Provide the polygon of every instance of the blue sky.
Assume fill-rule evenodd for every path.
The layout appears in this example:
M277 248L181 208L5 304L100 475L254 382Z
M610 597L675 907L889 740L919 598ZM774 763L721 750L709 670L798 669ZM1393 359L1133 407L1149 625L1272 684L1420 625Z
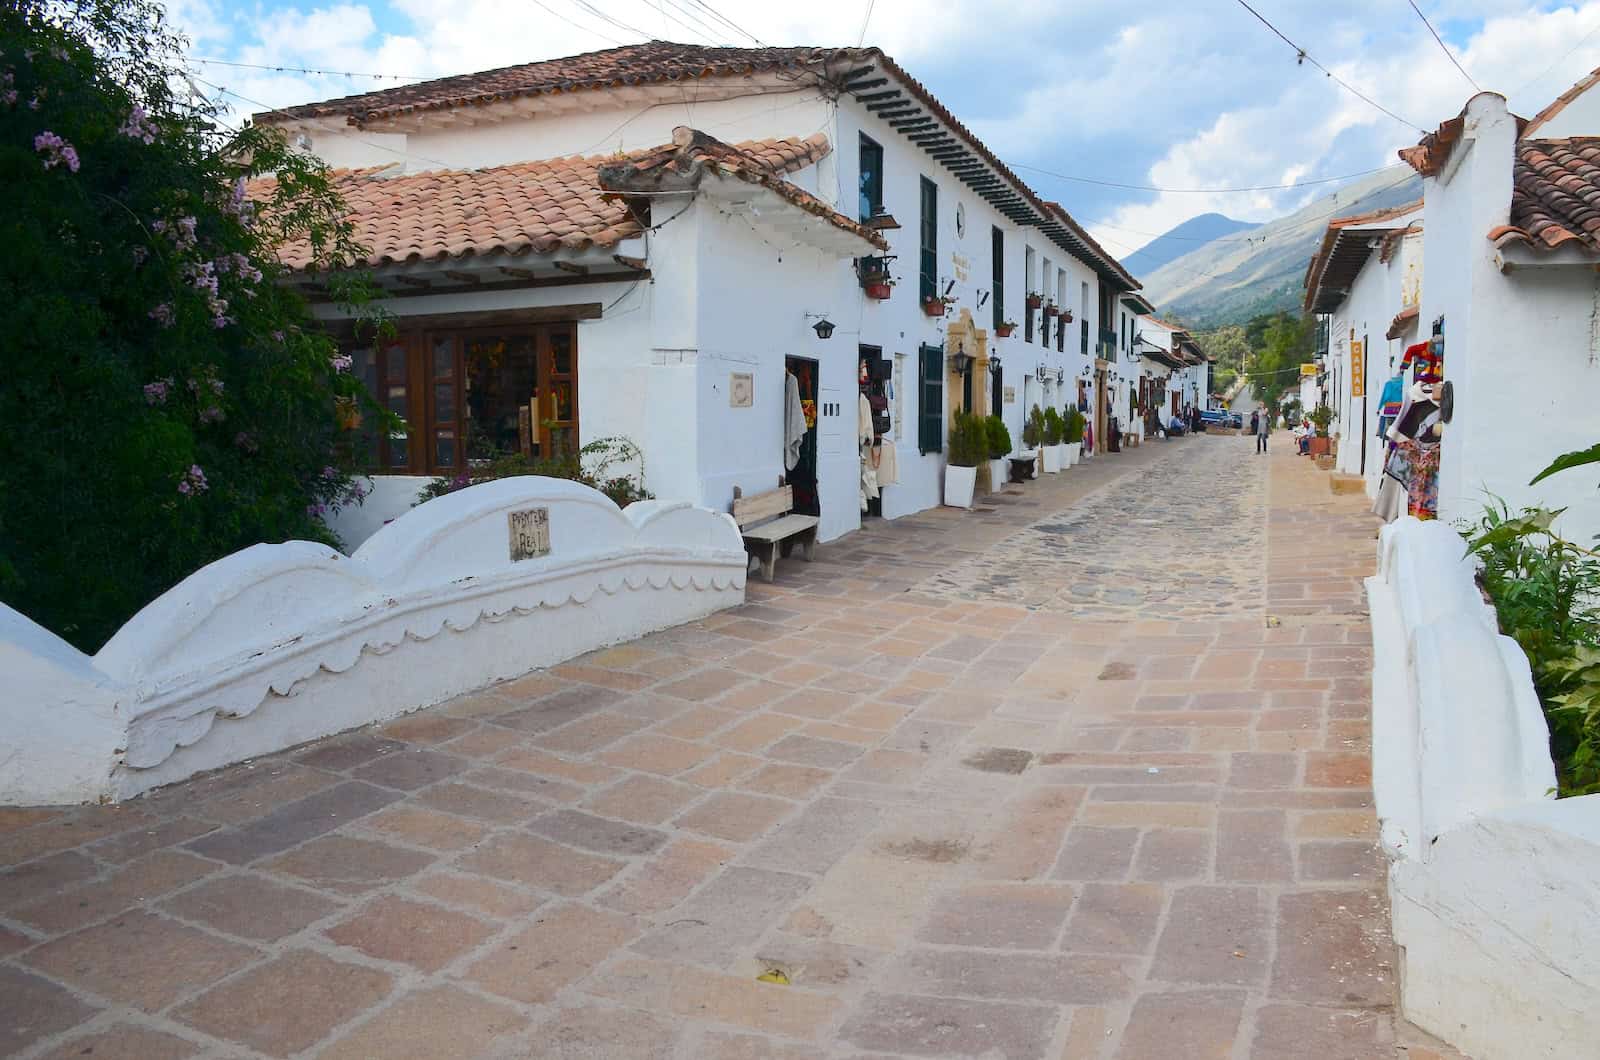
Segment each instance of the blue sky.
M1395 120L1340 88L1260 24L1235 0L1074 0L956 0L936 6L910 0L875 0L865 39L891 53L1048 197L1060 200L1119 256L1189 216L1213 210L1246 220L1267 220L1331 190L1333 185L1250 193L1195 193L1211 189L1285 184L1369 171L1395 162L1394 151L1458 112L1476 85L1508 94L1514 110L1528 116L1600 62L1600 0L1579 4L1493 2L1419 3L1467 71L1458 72L1405 0L1251 0L1253 6L1324 66L1403 119ZM194 57L407 76L438 76L568 54L643 38L746 43L691 0L352 0L241 5L212 0L169 0L172 18L191 33ZM863 5L829 0L792 4L705 0L715 10L769 44L853 44L862 32ZM200 76L255 99L282 106L392 83L201 65ZM1143 191L1059 179L1040 171L1171 190Z

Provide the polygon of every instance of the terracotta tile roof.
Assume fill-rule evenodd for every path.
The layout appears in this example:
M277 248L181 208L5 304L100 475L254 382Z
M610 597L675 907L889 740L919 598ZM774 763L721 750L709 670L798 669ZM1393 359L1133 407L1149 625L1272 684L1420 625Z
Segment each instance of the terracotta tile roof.
M1419 315L1419 307L1414 305L1403 310L1394 317L1386 333L1386 338L1392 340L1398 338L1415 325Z
M1457 116L1442 123L1434 132L1425 134L1418 144L1398 151L1399 158L1424 177L1436 176L1448 160L1455 146L1464 132L1467 109L1472 103L1471 99ZM1528 124L1528 120L1513 115L1517 123L1517 136L1521 136ZM1505 99L1497 93L1478 93L1497 97L1504 103Z
M1522 130L1521 135L1529 138L1546 123L1560 113L1572 102L1600 82L1600 68L1596 68L1560 95L1531 119Z
M494 253L541 254L610 246L639 235L643 228L628 203L602 186L599 170L679 151L666 146L619 159L615 156L559 158L472 170L440 170L386 177L391 167L335 171L334 180L355 225L355 239L370 252L360 264L374 267L395 263L451 260ZM828 140L819 134L805 139L785 138L730 145L712 140L718 168L738 174L821 207L810 212L835 212L781 178L826 156ZM280 249L284 265L301 271L313 263L310 245L298 242ZM271 194L271 178L252 183L250 196L259 202ZM861 227L841 216L836 223Z
M1487 235L1499 248L1517 242L1542 250L1551 250L1573 242L1590 251L1600 250L1600 137L1577 137L1561 139L1527 139L1517 142L1509 223L1492 229Z
M281 124L288 121L340 117L355 125L418 112L490 104L524 97L719 77L737 77L789 69L814 69L857 50L808 47L770 47L730 48L654 41L433 80L257 114L254 119L259 124Z
M1410 226L1398 225L1382 227L1384 222L1395 221L1421 208L1424 202L1420 199L1408 203L1333 219L1328 222L1321 244L1309 262L1303 283L1305 292L1304 307L1307 312L1330 312L1341 300L1370 253L1366 239L1341 244L1340 235L1347 228L1362 226L1364 236L1384 236L1408 230Z
M828 138L818 133L804 140L790 139L732 146L696 130L680 126L674 130L674 143L601 165L598 174L599 184L609 193L626 199L631 194L655 194L698 187L705 173L732 178L768 189L796 207L870 243L878 249L887 250L889 245L881 232L863 226L782 177L786 173L807 167L829 154Z
M751 77L762 73L788 75L839 90L850 74L868 66L894 77L918 103L962 140L978 157L1018 193L1028 207L1042 216L1047 235L1091 266L1100 276L1127 290L1139 290L1141 285L1058 204L1048 203L1006 165L919 82L878 48L761 47L723 48L659 41L645 43L459 76L267 112L254 116L258 123L279 124L290 121L342 117L353 126L413 113L486 105L524 97L711 78Z

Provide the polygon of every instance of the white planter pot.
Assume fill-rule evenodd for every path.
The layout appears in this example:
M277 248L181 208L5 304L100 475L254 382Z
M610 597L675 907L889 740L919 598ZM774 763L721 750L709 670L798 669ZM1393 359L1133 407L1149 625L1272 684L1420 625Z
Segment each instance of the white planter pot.
M1009 477L1010 460L1005 458L990 460L991 476L991 492L1000 492L1006 484Z
M1047 445L1042 446L1044 462L1044 472L1049 473L1058 473L1061 469L1061 445Z
M945 471L944 501L945 505L971 509L973 501L977 471L976 467L963 467L947 465Z
M1064 443L1067 450L1067 458L1066 462L1067 466L1071 466L1081 463L1082 456L1081 451L1082 446L1081 443Z

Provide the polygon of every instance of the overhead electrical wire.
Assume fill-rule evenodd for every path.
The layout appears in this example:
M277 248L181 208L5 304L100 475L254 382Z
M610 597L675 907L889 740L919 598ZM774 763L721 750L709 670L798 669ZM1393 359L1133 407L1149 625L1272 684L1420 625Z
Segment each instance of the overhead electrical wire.
M1302 47L1291 40L1245 0L1236 0L1239 4L1283 42L1296 51L1297 64L1308 62L1350 93L1394 120L1411 128L1421 134L1426 135L1426 130L1402 117L1365 94L1337 75L1312 56Z
M760 46L765 46L764 42L703 0L689 0L696 6L704 10L713 17L734 31Z
M1426 16L1420 9L1414 0L1407 0L1409 5L1423 23L1454 66L1475 90L1481 92L1481 88L1478 84L1464 68L1442 39Z
M1516 96L1532 85L1541 80L1597 34L1600 34L1600 25L1597 25L1581 38L1559 58L1544 68L1541 72L1517 87L1507 94L1508 98Z
M858 48L863 45L875 4L875 0L868 0L862 22L857 45Z
M651 35L606 13L589 0L572 0L578 7L607 23L617 28L646 40L652 39Z
M281 73L298 73L307 75L351 78L358 77L380 80L409 81L420 81L433 79L444 75L390 74L309 68L280 64L265 64L249 63L204 57L188 56L186 61L198 64Z
M616 46L623 46L625 42L591 27L583 25L558 11L541 0L531 0L534 4L551 15L581 31L592 34Z

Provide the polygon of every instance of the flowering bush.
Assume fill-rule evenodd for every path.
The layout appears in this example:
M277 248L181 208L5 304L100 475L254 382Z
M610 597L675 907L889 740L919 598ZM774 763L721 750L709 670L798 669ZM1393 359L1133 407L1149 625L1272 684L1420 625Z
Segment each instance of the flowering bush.
M174 64L180 49L152 0L22 0L0 7L0 183L7 191L0 229L6 379L0 403L0 598L85 650L93 650L140 607L200 566L251 544L297 538L335 542L317 514L360 498L349 471L361 463L353 431L341 428L334 411L339 402L386 422L329 339L313 326L302 299L278 279L274 246L290 238L309 239L326 270L355 255L348 226L321 163L290 150L279 136L248 126L236 133L220 129L211 105L191 97ZM329 273L337 296L371 321L370 287L348 273ZM246 196L247 180L266 171L276 174L269 199L256 205Z
M561 453L539 458L530 458L517 454L500 454L452 476L441 476L430 481L417 496L419 503L477 484L507 477L536 476L566 479L579 482L605 494L620 507L654 497L644 486L643 453L631 440L619 436L596 439L574 453Z

